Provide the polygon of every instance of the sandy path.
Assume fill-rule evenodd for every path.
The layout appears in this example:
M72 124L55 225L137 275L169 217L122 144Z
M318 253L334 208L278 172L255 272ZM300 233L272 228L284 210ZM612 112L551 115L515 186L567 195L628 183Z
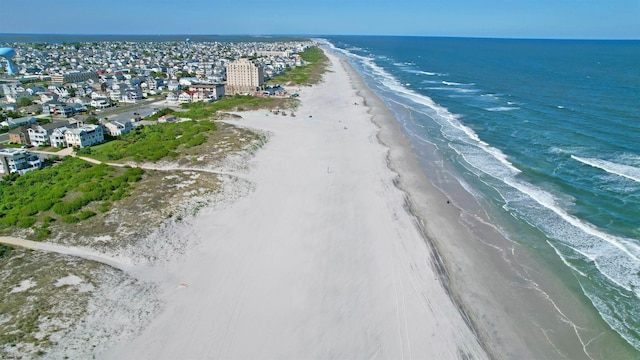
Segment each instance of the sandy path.
M252 172L246 176L256 183L256 191L223 210L203 211L193 222L200 246L181 260L164 268L171 280L161 282L166 309L132 342L119 345L103 354L103 358L168 359L331 359L339 358L424 359L486 358L482 348L441 285L431 263L431 255L413 218L406 209L404 194L393 185L395 174L388 169L386 162L387 149L377 142L377 129L358 96L341 64L332 55L333 68L322 85L301 90L302 105L295 118L256 113L247 114L238 124L272 132L271 140L256 156ZM176 280L186 285L176 287Z
M13 246L16 246L28 249L39 250L74 256L89 260L95 261L106 264L118 269L133 273L136 273L136 265L132 264L132 262L126 259L113 257L84 248L66 246L47 242L38 242L14 237L0 236L0 243Z

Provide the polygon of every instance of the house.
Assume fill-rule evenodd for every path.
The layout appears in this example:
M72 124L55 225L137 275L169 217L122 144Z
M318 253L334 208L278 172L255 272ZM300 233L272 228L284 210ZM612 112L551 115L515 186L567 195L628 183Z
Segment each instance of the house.
M5 148L7 149L0 149L0 173L7 175L11 173L16 173L23 174L29 171L41 168L42 163L40 159L23 149Z
M91 106L98 109L102 109L110 107L110 102L106 99L95 99L90 102L90 106Z
M54 123L47 124L35 124L30 127L27 130L30 142L31 145L40 147L41 146L46 146L50 144L50 135L52 134L53 130L61 126L61 125Z
M75 108L67 104L60 104L60 106L56 106L54 113L54 114L67 117L72 116L75 112Z
M27 126L31 124L36 123L37 119L35 117L27 116L28 117L14 118L16 119L9 118L6 120L0 123L0 126L5 127L14 128L22 126Z
M74 114L75 112L74 108L68 104L60 102L50 102L42 105L42 112L45 114L51 115L70 116Z
M31 96L43 94L47 92L47 89L42 86L33 86L26 89L26 90Z
M59 96L56 94L49 92L45 93L38 94L40 95L40 102L43 104L53 101L58 101Z
M158 122L161 123L172 122L176 120L176 119L175 115L170 114L166 114L158 118Z
M197 84L189 86L189 91L195 91L205 93L205 98L212 99L217 99L224 96L224 84Z
M9 142L12 143L20 144L25 145L30 144L30 140L28 131L26 126L22 126L17 128L16 128L9 131Z
M80 127L72 129L68 129L65 133L65 139L68 147L84 148L85 147L90 146L104 142L104 135L102 126L96 125L87 124Z
M187 91L182 91L178 97L178 102L181 103L188 103L192 101L193 101L192 94L193 96L193 92Z
M178 101L178 97L175 93L171 92L167 94L166 99L168 101L172 102L176 102Z
M65 132L69 129L65 126L61 126L54 129L52 131L50 135L50 145L57 148L63 148L67 147L67 141L66 143Z
M103 125L106 131L112 136L118 136L129 133L133 129L131 122L128 121L118 120L108 122Z
M73 110L74 113L82 112L86 112L87 110L86 106L81 103L74 102L71 106Z
M176 91L180 89L180 85L178 81L172 80L170 80L167 85L167 89L170 91Z

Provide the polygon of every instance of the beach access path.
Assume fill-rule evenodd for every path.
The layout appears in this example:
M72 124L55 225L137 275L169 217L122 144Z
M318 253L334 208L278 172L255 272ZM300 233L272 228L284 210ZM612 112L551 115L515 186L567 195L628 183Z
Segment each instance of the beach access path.
M204 209L189 225L195 246L179 259L164 265L161 271L167 278L158 280L165 309L132 341L119 344L101 354L98 358L174 359L432 359L487 358L480 343L440 282L430 250L406 205L405 194L393 184L397 176L387 165L387 149L377 139L378 130L342 61L328 53L332 65L322 84L300 90L302 103L295 117L273 115L265 111L242 113L243 118L230 123L269 132L270 140L256 155L246 177L255 184L255 192L222 209Z

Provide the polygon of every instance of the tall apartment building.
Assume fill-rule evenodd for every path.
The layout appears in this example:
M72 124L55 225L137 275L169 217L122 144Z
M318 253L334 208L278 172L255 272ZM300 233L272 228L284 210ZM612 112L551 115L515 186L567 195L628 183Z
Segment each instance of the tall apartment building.
M263 89L264 87L264 72L262 66L245 58L242 58L227 65L226 70L227 82L225 88L225 94L231 95L248 93L252 94Z

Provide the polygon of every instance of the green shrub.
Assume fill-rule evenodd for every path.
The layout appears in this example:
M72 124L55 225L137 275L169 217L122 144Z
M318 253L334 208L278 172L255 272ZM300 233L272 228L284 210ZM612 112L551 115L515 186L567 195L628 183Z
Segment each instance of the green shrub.
M26 216L31 216L36 214L39 212L37 208L38 207L32 206L34 205L31 205L24 207L21 212L21 215Z
M78 214L78 218L81 220L83 220L87 219L96 215L96 213L92 211L86 210L87 211L83 211Z
M2 257L8 254L13 249L11 246L0 244L0 257Z
M36 221L36 219L32 217L23 217L25 218L20 218L18 221L18 227L23 228L28 228L32 226Z
M72 215L64 215L61 220L65 223L70 224L78 223L81 220L77 217Z
M110 208L112 204L110 202L106 201L100 205L99 211L102 213L106 213Z
M51 232L47 227L43 225L42 227L36 229L36 238L39 240L43 240L49 237L51 233Z
M38 212L41 212L49 210L53 205L53 201L49 199L42 199L34 203L35 207L37 208Z

